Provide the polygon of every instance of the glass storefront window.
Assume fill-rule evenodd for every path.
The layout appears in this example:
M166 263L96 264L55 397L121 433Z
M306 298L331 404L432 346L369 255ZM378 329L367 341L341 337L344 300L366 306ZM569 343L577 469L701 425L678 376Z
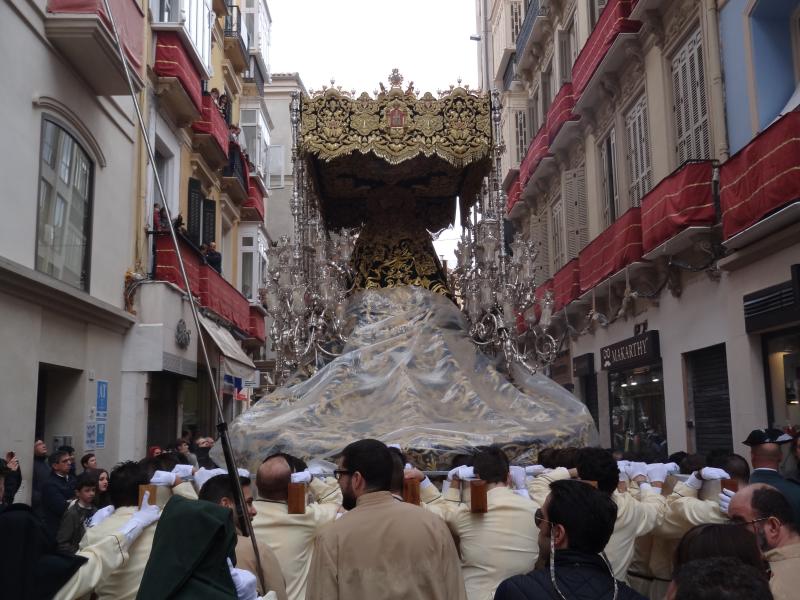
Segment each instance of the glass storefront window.
M667 454L665 408L662 368L659 364L646 367L638 367L634 369L609 373L609 398L611 409L611 436L613 449L640 454L649 460L660 460L666 458Z
M781 428L800 423L800 329L770 335L766 340L766 346L768 370L767 375L770 396L772 400L773 426Z

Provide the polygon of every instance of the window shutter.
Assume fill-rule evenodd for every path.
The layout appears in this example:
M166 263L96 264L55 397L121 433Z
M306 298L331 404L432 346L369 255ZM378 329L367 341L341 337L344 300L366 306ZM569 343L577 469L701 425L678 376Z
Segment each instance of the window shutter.
M515 157L517 165L522 161L527 150L528 142L528 134L527 115L525 110L517 110L514 115L515 117L515 129L516 155Z
M216 241L215 237L216 229L216 201L209 199L205 199L203 202L203 238L202 243L207 244Z
M604 223L606 227L610 226L616 219L619 214L619 202L616 163L616 148L615 129L611 129L608 135L601 144L600 149L602 172L602 180L603 202Z
M691 79L692 122L693 148L694 154L691 158L708 159L711 155L707 99L705 89L704 67L701 32L699 31L695 34L689 57L689 71Z
M541 78L542 114L542 122L546 121L547 113L549 109L552 98L551 95L551 87L552 69L548 67L547 71L543 72Z
M510 4L511 32L511 43L515 45L522 26L523 20L522 7L522 3L517 1Z
M701 31L697 30L676 54L672 61L673 89L678 163L682 164L691 159L706 159L711 157L711 149L708 110L705 82Z
M535 248L538 253L536 261L536 284L540 284L550 277L550 265L548 219L547 210L540 210L538 214L534 214L531 218L531 237L535 244Z
M571 80L571 65L569 62L571 54L569 46L569 32L566 30L562 30L559 34L559 46L560 80L562 84Z
M632 206L639 206L644 195L648 193L652 186L652 173L650 163L649 130L646 103L646 96L643 95L636 103L626 116L627 153L630 179L630 198Z
M562 194L564 209L564 215L566 231L566 261L576 258L588 241L588 233L585 167L581 166L577 169L564 171L562 175Z
M552 273L558 271L565 263L565 240L564 205L562 197L558 197L551 203L550 210L550 216L551 248L550 254L552 258Z
M202 186L200 180L194 178L190 178L188 188L188 214L186 226L189 239L196 245L200 246L201 240L201 229L203 206Z

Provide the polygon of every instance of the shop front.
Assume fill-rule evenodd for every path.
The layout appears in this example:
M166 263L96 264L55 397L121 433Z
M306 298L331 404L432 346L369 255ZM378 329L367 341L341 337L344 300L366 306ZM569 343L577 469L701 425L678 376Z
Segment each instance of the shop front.
M608 372L608 390L610 417L610 435L612 450L636 453L650 460L661 460L667 457L667 445L665 403L662 366L658 331L648 331L642 334L602 348L600 352L602 369Z

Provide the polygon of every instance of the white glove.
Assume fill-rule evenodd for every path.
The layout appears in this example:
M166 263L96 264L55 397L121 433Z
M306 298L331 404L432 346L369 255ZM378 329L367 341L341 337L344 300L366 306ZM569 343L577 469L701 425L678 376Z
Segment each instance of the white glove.
M630 479L627 470L631 461L623 460L621 461L617 461L617 463L619 474L619 480L622 482L626 482Z
M161 512L157 505L153 505L149 504L149 492L144 492L141 506L122 527L119 533L124 535L130 546L139 536L145 528L158 520Z
M398 450L401 450L401 448L399 444L396 444L392 443L394 444L389 444L388 443L387 448L394 448Z
M701 478L704 480L715 480L730 479L730 475L726 471L722 469L711 467L704 467L701 471Z
M470 466L465 466L463 465L452 469L448 472L447 479L450 480L455 479L466 480L475 479L474 468Z
M103 521L109 516L114 513L116 507L109 505L95 512L95 513L90 519L88 523L88 527L93 527L100 524Z
M525 467L525 473L534 477L538 476L542 474L546 471L546 468L541 465L531 465Z
M257 579L255 575L248 571L234 567L229 557L227 560L229 568L235 587L238 600L257 600L258 596L257 591Z
M509 467L511 479L513 490L526 490L526 472L525 468L518 466L511 466Z
M178 464L173 468L172 473L177 475L182 479L186 479L192 477L194 468L191 464Z
M668 469L666 465L662 463L656 463L647 465L646 472L649 482L658 482L662 483L666 480Z
M674 462L664 464L667 468L667 474L674 474L679 473L680 469L678 464Z
M157 470L153 475L150 481L151 484L158 486L174 486L176 479L176 474L173 472L169 472Z
M291 474L291 483L303 483L307 484L311 482L312 478L312 474L308 469L303 471L297 472Z
M228 473L223 469L219 468L211 469L200 468L194 475L194 480L195 486L198 492L199 492L204 484L211 478L215 476Z
M237 472L240 477L251 479L253 478L248 470L243 468L237 468Z
M720 510L723 514L727 515L729 510L730 503L734 496L735 496L736 492L726 489L722 489L719 495L719 504Z
M646 463L640 462L630 462L626 467L626 472L630 480L632 480L639 476L647 476L647 467Z

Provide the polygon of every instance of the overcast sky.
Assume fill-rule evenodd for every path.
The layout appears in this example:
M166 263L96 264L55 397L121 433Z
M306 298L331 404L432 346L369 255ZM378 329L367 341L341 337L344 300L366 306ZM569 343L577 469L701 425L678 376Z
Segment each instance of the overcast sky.
M462 79L462 84L478 87L477 61L478 57L477 43L469 39L477 30L473 0L268 0L272 21L271 69L273 73L298 72L308 90L319 89L333 78L346 90L374 92L382 81L388 88L387 79L393 68L398 68L405 79L404 86L413 81L417 91L435 93ZM448 231L440 236L436 250L451 262L454 244L446 241L458 237L456 232Z

